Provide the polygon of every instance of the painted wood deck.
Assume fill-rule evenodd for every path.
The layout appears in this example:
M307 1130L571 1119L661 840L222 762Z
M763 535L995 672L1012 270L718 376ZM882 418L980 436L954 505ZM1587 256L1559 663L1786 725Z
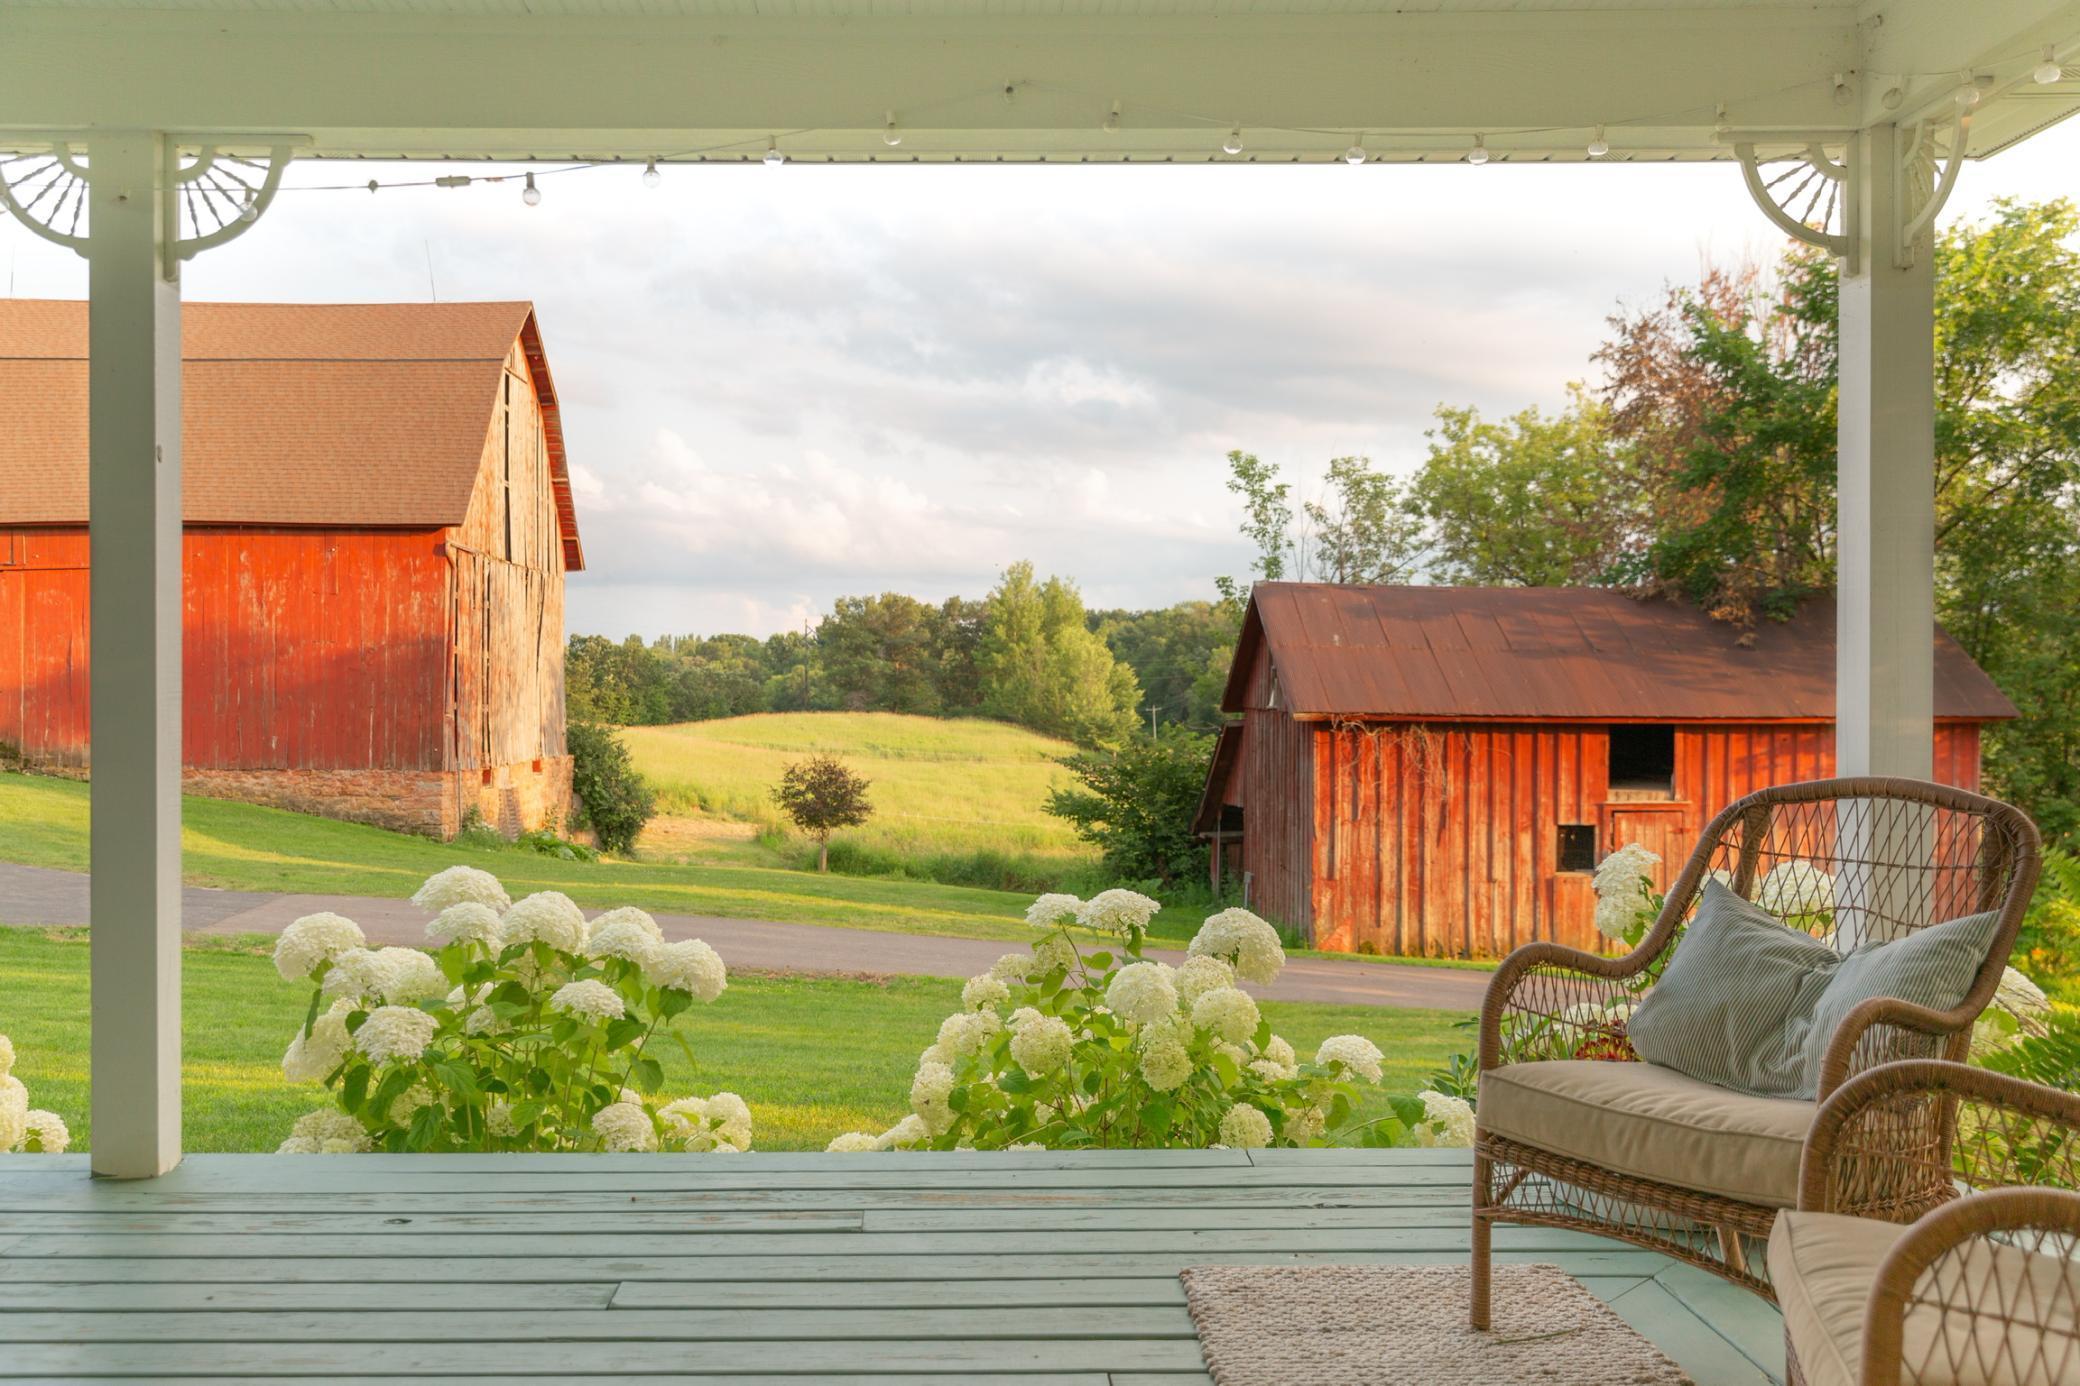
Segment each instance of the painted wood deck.
M191 1157L173 1174L145 1184L92 1181L80 1156L0 1161L0 1378L347 1382L419 1377L609 1383L623 1378L1066 1386L1201 1386L1207 1378L1175 1273L1197 1264L1454 1262L1466 1255L1469 1166L1465 1151L1324 1151L897 1155ZM1763 1386L1783 1370L1778 1314L1753 1296L1655 1254L1576 1233L1507 1228L1495 1236L1502 1260L1555 1262L1581 1279L1708 1386Z

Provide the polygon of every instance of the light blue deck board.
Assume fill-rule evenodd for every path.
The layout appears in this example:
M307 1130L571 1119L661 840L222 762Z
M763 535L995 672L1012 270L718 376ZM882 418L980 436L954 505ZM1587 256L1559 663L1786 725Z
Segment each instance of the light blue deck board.
M0 1165L0 1378L314 1382L455 1376L483 1382L819 1382L1000 1386L1207 1386L1176 1272L1200 1264L1430 1264L1462 1261L1468 1241L1466 1152L1116 1152L1014 1156L283 1157L196 1156L158 1182L92 1182L74 1157ZM1775 1311L1732 1287L1700 1282L1660 1255L1571 1231L1505 1226L1495 1233L1499 1260L1559 1264L1656 1339L1705 1386L1760 1386L1782 1369Z

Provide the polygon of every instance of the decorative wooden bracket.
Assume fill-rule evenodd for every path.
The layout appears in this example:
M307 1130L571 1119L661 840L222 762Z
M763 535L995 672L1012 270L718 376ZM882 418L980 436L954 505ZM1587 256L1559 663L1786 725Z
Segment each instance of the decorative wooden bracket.
M302 136L244 136L217 140L165 135L162 139L163 276L176 280L180 262L243 235L270 206ZM36 235L86 256L91 233L88 191L92 176L87 136L52 137L43 145L0 156L0 205Z
M1858 139L1837 134L1810 138L1759 135L1734 137L1733 144L1751 197L1770 220L1794 239L1827 250L1845 263L1847 274L1861 274L1863 182L1868 173L1861 165ZM1962 169L1969 132L1969 116L1961 112L1946 119L1924 119L1900 127L1888 225L1881 229L1894 268L1904 269L1914 264Z

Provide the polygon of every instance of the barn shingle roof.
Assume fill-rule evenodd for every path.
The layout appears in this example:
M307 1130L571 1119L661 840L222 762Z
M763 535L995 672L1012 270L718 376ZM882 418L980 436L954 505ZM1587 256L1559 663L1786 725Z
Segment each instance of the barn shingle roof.
M441 304L184 304L183 309L183 516L188 523L340 527L442 527L463 523L480 467L504 362L517 340L528 355L544 417L567 569L583 568L557 405L530 303L493 302ZM0 430L0 524L82 524L88 517L88 324L86 304L76 301L0 300L0 393L10 404L9 424Z
M1223 702L1226 711L1242 711L1254 651L1268 644L1282 707L1298 717L1425 720L1710 721L1832 721L1834 714L1835 613L1832 599L1810 600L1794 618L1746 629L1719 622L1689 604L1591 588L1350 587L1324 584L1264 583L1254 589ZM2013 718L2016 708L1948 635L1936 628L1936 717L1971 721Z

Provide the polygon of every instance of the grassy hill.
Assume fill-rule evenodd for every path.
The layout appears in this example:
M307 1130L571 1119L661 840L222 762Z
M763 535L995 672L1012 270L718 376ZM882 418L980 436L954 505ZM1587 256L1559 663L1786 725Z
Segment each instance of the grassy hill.
M1086 871L1097 859L1094 851L1042 808L1048 792L1071 778L1058 762L1075 751L1074 745L999 722L872 713L773 713L659 727L630 727L623 734L640 771L656 790L665 816L708 815L742 822L778 834L784 822L768 796L787 764L818 752L837 756L870 780L874 819L833 839L833 864L837 870L863 874L900 874L948 883L1040 890Z

